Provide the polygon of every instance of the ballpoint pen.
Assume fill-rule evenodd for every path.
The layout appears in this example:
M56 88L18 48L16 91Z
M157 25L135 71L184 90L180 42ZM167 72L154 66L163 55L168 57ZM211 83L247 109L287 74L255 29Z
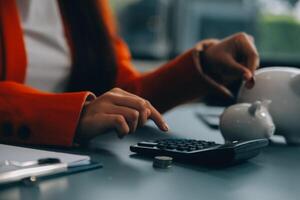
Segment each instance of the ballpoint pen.
M39 165L32 167L22 168L14 170L1 173L0 174L0 184L9 183L19 181L27 178L34 177L48 176L50 175L59 173L64 172L68 170L68 164L66 163L59 163L55 164L43 165Z
M25 161L23 162L11 160L5 160L2 165L6 165L7 166L11 165L17 167L28 167L36 165L55 164L60 163L60 159L56 158L48 157L50 158L42 158L35 160Z
M25 179L36 180L36 177L52 175L52 174L56 174L62 172L67 171L68 166L67 163L61 163L59 159L57 158L41 158L41 159L29 161L22 162L16 161L4 160L5 166L13 166L18 168L11 171L0 173L0 184L13 182Z

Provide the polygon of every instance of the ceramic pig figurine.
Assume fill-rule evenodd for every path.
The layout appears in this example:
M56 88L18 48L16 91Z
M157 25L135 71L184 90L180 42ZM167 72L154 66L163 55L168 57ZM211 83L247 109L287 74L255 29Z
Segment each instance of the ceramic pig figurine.
M247 103L242 103L231 106L226 109L221 116L220 121L220 130L226 141L242 141L254 139L267 138L271 137L274 133L275 127L271 117L268 111L268 107L271 101L265 101L263 102L257 101L251 104Z
M300 69L284 67L269 67L271 68L260 69L256 72L255 76L256 82L254 88L249 90L243 84L238 95L238 102L247 102L251 103L258 100L262 101L267 100L271 100L272 102L269 107L269 111L273 119L274 123L276 127L276 134L284 136L288 144L300 144Z

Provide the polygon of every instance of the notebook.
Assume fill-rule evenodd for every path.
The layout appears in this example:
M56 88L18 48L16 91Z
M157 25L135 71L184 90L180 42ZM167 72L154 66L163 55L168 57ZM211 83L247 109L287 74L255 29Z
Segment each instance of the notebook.
M96 168L101 167L101 164L92 162L89 156L85 155L81 155L48 151L21 147L8 145L0 144L0 184L18 181L28 177L36 176L35 177L51 175L61 173L67 174L69 172L76 172ZM60 160L59 163L39 165L35 165L23 167L24 166L17 166L20 164L28 162L40 160L46 158L55 158Z

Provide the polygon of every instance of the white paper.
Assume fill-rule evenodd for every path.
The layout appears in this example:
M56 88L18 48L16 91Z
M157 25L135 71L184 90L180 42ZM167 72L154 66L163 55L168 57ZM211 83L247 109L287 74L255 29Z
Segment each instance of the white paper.
M12 161L23 162L36 160L44 158L58 158L63 163L67 163L68 167L72 167L90 164L90 157L85 155L80 155L64 153L53 152L51 151L39 150L28 148L14 146L8 145L0 144L0 162L4 162L5 160ZM1 166L0 168L0 174L1 172Z

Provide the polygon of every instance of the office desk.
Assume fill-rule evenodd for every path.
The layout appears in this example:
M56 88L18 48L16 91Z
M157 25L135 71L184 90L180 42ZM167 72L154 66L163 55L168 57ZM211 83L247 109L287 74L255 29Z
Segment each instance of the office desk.
M91 144L90 149L72 151L88 154L95 160L102 161L104 168L43 181L33 186L18 185L0 189L0 199L28 199L32 200L39 199L64 199L105 200L112 199L116 200L131 199L168 199L172 200L197 199L260 200L280 200L285 199L292 200L300 198L300 147L288 147L282 144L273 144L267 148L258 156L242 164L223 169L213 169L176 163L169 169L165 170L152 169L152 161L147 159L140 159L130 155L129 146L141 140L160 137L165 137L165 134L155 130L150 122L149 127L141 129L136 133L120 141L115 135L110 134L96 138ZM189 104L175 109L164 115L169 124L174 135L180 135L198 139L208 139L220 142L224 142L218 130L212 130L203 124L196 115L200 113L213 111L199 104Z

